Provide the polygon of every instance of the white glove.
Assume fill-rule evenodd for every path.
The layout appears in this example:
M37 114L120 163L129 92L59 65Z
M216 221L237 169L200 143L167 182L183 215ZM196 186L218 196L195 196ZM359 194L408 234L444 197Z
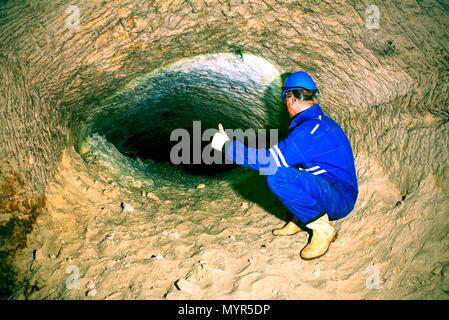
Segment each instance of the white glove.
M218 128L219 130L219 132L215 133L212 140L211 145L211 147L219 151L222 151L222 149L225 143L230 140L228 136L224 130L222 124L219 124Z

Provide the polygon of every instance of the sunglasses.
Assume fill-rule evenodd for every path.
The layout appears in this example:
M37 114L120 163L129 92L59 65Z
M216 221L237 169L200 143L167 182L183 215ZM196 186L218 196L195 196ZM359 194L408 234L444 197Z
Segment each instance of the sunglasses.
M282 87L283 92L282 97L283 95L283 101L286 102L286 101L289 97L294 96L293 92L291 91L295 90L299 91L300 96L299 99L303 99L302 100L311 98L312 97L317 97L318 95L318 90L314 91L311 91L303 87ZM285 91L285 90L290 90L286 92Z

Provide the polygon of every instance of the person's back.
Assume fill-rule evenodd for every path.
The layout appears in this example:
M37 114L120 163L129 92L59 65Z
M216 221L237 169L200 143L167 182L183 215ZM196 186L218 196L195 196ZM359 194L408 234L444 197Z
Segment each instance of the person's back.
M291 164L301 170L305 170L342 185L353 195L355 202L358 192L358 187L354 162L354 159L350 142L346 135L339 125L322 111L319 104L315 104L310 108L300 113L293 118L290 127L290 133L285 141L286 149L284 153L284 159L294 159L298 156L289 156L288 152L300 153L303 160L302 162Z

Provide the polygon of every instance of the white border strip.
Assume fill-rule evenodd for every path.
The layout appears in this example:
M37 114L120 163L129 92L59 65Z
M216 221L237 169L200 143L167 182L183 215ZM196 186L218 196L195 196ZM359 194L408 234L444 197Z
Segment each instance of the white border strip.
M327 171L323 169L312 173L313 175L317 175L327 172Z
M269 149L269 150L275 161L278 167L281 167L281 165L277 156L274 150L273 149Z
M276 152L277 152L282 163L285 167L289 167L282 153L277 145L276 145L274 146L273 147Z
M311 168L305 169L305 171L312 171L316 170L320 168L320 166L316 166Z
M316 124L316 125L312 130L310 133L312 134L318 129L319 125L320 124Z

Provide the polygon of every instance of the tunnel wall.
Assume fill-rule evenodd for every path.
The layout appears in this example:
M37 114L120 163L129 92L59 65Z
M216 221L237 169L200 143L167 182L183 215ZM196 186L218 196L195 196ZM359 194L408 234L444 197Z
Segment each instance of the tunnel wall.
M48 1L8 1L0 3L0 167L1 253L5 254L24 244L35 217L45 205L44 193L46 184L52 176L63 148L79 143L90 131L89 123L102 108L103 101L134 79L178 60L203 54L227 52L235 54L250 53L264 58L282 72L301 70L309 71L317 81L321 90L321 103L325 111L339 121L353 143L355 154L365 152L378 160L405 196L424 176L434 174L443 190L447 193L448 161L448 69L448 6L441 1L377 1L381 16L379 31L366 28L366 9L372 2L271 1L259 2L245 1L153 1ZM66 28L73 16L65 10L69 4L80 7L80 24L78 29Z

